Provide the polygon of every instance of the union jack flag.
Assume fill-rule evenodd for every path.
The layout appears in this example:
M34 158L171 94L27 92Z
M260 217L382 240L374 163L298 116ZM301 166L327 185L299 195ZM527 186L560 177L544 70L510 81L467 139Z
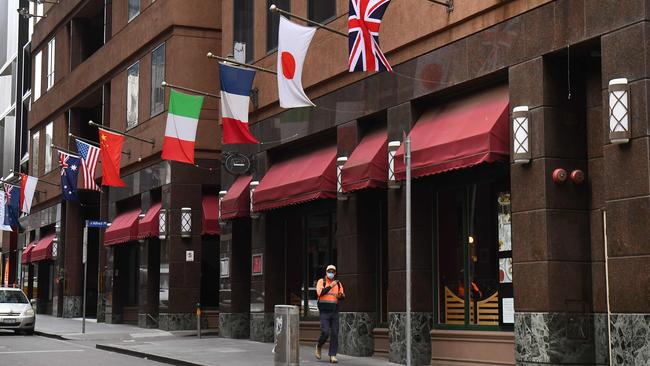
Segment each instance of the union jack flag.
M6 202L8 205L11 200L13 187L13 186L5 183L4 186L5 195L6 199Z
M379 30L383 16L391 0L349 0L349 19L348 23L349 45L349 71L383 71L381 70L393 71L379 46Z
M77 149L82 159L81 163L82 167L84 187L86 189L101 191L100 187L95 182L95 174L97 162L100 155L100 149L97 147L80 140L76 139Z

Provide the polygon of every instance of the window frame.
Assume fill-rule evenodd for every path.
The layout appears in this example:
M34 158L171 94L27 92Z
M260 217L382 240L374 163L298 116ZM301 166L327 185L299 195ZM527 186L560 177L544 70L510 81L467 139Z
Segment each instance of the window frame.
M40 150L40 131L34 131L31 135L31 145L32 149L30 153L30 157L31 163L30 163L32 174L33 176L38 177L40 176L39 166Z
M154 117L164 112L165 108L165 91L161 84L165 80L166 62L166 43L164 42L151 51L151 79L150 102L150 117ZM154 70L154 54L161 49L162 47L162 80L158 80L161 82L156 82ZM156 105L155 94L156 91L162 91L162 99L159 103L159 109L156 109Z
M236 42L240 42L244 41L246 45L246 53L245 62L250 63L254 61L254 54L255 34L254 30L255 20L255 14L254 10L255 4L254 0L239 0L234 3L233 10L233 55L234 53L234 46ZM246 40L237 39L238 34L237 27L237 12L235 8L237 4L243 4L250 1L250 24L248 24L250 28L250 37L245 37L250 39L249 43L247 38Z
M318 22L322 24L327 24L331 22L337 18L337 1L335 0L329 0L332 1L334 5L333 14L329 17L321 20L315 19L314 15L315 9L313 9L314 3L317 1L324 1L322 0L308 0L307 7L307 13L308 19L314 21Z
M53 170L55 164L53 164L54 155L51 148L46 148L45 152L44 171L46 175ZM44 131L45 131L45 143L46 147L50 146L53 142L54 136L54 123L55 122L51 121L46 124ZM48 135L49 137L49 144L48 141ZM49 134L47 133L50 129Z
M37 101L41 97L42 87L42 50L39 50L34 56L34 72L33 89L34 101Z
M56 46L56 37L52 37L48 43L48 51L47 53L48 59L46 79L46 90L50 90L54 86L55 80L55 68Z
M433 329L448 330L489 331L513 331L514 324L505 324L501 322L503 316L502 303L501 299L510 297L512 296L502 297L501 291L499 291L499 303L500 325L481 325L468 323L469 311L470 304L465 299L465 324L446 324L442 322L441 315L441 308L443 299L439 297L440 287L439 261L440 257L439 251L440 247L438 221L440 216L439 197L440 192L450 188L458 188L462 187L465 191L473 185L485 184L498 185L502 181L507 183L508 191L511 190L508 175L503 175L502 171L492 169L489 173L479 172L479 177L475 179L453 179L443 182L436 182L432 191L433 207L433 211L431 216L432 252L433 302ZM469 251L467 245L463 245L463 256L462 261L464 268L469 260ZM464 218L461 229L464 237L468 237L470 229L467 220ZM464 276L465 288L468 288L469 273L465 269ZM496 261L496 270L498 275L499 265L499 254L497 246ZM463 217L467 216L467 202L463 203ZM497 204L495 200L492 208L496 213L497 208ZM466 298L470 298L471 288L466 294ZM494 225L498 225L495 219Z
M133 0L127 0L127 23L129 23L140 15L141 11L141 5L140 0ZM137 11L132 14L131 13L131 7L132 1L134 2L134 8L137 3Z
M267 55L276 52L278 48L278 44L279 20L280 14L272 12L267 12L266 25L266 30L267 34L266 41L266 47ZM277 4L278 0L267 0L267 9L273 4ZM268 35L275 34L275 42L273 46L271 46L270 41L271 38ZM291 0L285 0L289 3L286 9L282 8L282 9L291 12ZM271 22L276 23L272 26ZM273 20L277 18L277 22Z
M125 129L129 130L138 126L139 120L139 99L140 65L140 59L128 67L126 71L126 124ZM133 85L135 85L135 93L136 97L135 100L135 104L133 113L135 114L135 120L133 124L130 124L129 115L130 107L129 109L129 104L131 92L129 80L129 72L135 67L137 67L137 82Z

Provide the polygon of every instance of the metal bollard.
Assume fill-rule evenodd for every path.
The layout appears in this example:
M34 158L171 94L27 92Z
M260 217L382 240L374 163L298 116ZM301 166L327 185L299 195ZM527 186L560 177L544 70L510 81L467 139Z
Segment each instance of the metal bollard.
M197 335L200 340L201 338L201 318L202 314L201 305L200 303L197 303L196 306L197 325Z
M275 305L275 312L274 331L275 335L274 358L275 366L295 366L299 365L299 309L297 306L283 305Z

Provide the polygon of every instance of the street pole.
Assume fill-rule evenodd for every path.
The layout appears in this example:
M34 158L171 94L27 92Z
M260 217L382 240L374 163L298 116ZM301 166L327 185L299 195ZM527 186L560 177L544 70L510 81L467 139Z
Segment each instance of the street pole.
M85 334L86 312L86 308L87 274L87 256L88 234L88 220L86 220L85 223L83 235L83 254L82 258L84 266L83 292L82 309L82 334Z
M408 366L412 366L412 356L411 345L412 341L411 308L411 293L412 289L411 282L411 141L409 136L405 136L405 155L404 155L406 170L406 348L407 346L406 355L407 356L406 365Z

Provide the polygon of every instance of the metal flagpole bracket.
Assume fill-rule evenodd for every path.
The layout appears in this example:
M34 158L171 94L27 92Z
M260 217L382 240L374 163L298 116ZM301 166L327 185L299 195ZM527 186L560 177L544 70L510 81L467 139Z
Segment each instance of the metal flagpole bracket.
M277 75L277 72L275 71L258 66L240 62L232 58L227 58L215 55L211 52L208 52L206 56L209 58L216 59L220 61L226 62L245 67L264 72L272 74Z
M52 149L58 150L62 152L75 157L80 158L80 155L77 153L62 147L53 144L49 146Z
M46 184L58 187L61 187L57 184L53 183L40 179L37 178L38 181ZM11 173L15 173L14 172L11 168L10 171ZM45 193L45 192L36 190L38 191L36 192ZM21 172L20 174L22 174Z
M91 120L89 120L88 123L91 126L97 127L126 137L132 138L139 141L147 143L152 145L152 147L155 146L155 140L149 140L143 139L133 135L120 131L111 128L94 122Z
M79 136L77 136L71 133L69 133L68 136L79 140L91 145L96 146L94 147L99 147L98 143L97 142L86 139ZM122 151L121 153L130 157L131 156L131 152L129 150L128 152Z
M189 92L205 96L215 98L221 98L220 96L215 94L204 92L189 88L169 83L163 81L161 84L162 87L171 88Z
M272 12L276 12L280 14L292 17L303 21L307 23L326 30L346 38L348 38L348 34L342 32L334 29L323 24L294 14L288 11L278 8L274 3L268 8Z
M447 12L450 13L454 10L454 4L453 0L445 0L447 1L439 0L427 0L430 2L435 4L440 5L447 7Z

